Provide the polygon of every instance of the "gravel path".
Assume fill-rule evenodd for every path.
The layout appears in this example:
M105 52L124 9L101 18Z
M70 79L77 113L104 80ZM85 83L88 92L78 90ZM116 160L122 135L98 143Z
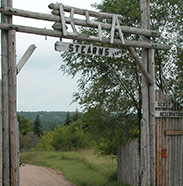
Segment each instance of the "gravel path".
M68 181L67 181L61 173L61 172L48 167L44 167L32 165L26 164L25 166L21 166L20 169L20 186L74 186Z

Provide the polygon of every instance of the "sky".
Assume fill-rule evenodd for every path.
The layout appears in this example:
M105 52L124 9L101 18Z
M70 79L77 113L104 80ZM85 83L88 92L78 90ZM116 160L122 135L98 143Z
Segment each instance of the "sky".
M79 76L73 79L70 76L64 75L62 71L59 71L59 68L62 62L62 58L60 57L60 53L54 50L54 45L56 41L59 41L59 38L48 37L35 35L31 34L26 34L16 32L16 39L17 63L30 45L35 44L37 48L20 72L17 76L17 110L20 111L74 111L77 109L81 110L79 104L75 103L71 104L73 97L73 93L78 91L77 86L77 81ZM51 13L51 10L47 7L51 3L57 3L50 0L31 0L27 1L23 0L13 0L13 7L15 8L37 12L44 13ZM50 29L54 22L50 22L13 16L13 24L37 27ZM85 9L94 10L90 5L95 2L100 3L102 0L71 0L63 1L57 1L63 4Z

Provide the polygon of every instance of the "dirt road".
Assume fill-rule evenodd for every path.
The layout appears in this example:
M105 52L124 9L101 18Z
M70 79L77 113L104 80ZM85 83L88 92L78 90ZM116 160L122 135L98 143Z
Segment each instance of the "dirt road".
M74 186L69 182L68 182L60 172L47 167L43 167L31 165L26 164L25 166L21 166L20 169L20 186Z

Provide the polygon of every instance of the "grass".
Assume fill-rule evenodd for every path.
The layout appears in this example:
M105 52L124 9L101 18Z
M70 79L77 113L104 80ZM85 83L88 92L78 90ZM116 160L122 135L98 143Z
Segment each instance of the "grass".
M95 154L93 150L81 150L81 151L74 152L76 151L70 152L42 152L44 151L38 152L34 151L27 153L22 153L20 157L21 162L36 165L50 167L57 170L61 171L66 178L67 179L71 182L77 186L124 186L124 184L120 184L116 182L117 173L116 168L117 170L117 166L116 157L99 157Z

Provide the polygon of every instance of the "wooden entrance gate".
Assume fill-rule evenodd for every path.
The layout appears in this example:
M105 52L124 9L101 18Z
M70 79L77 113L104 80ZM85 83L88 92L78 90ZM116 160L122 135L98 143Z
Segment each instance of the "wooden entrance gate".
M155 115L156 119L156 186L183 186L183 113L183 109L177 104L172 102L172 99L160 92L156 92L156 100L155 104L156 110Z

